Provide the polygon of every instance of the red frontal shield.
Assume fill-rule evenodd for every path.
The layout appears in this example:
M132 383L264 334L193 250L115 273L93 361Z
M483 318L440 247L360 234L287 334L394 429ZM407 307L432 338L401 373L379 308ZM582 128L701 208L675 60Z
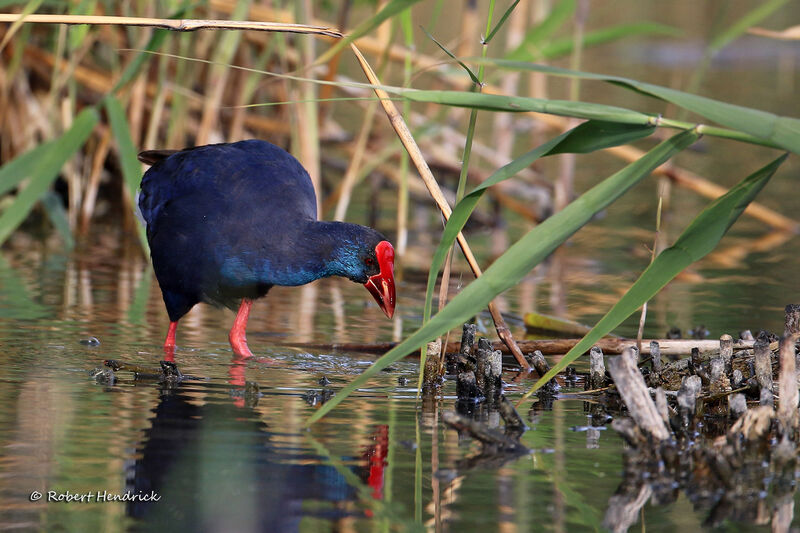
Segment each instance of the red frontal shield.
M378 274L370 277L364 285L366 289L370 292L384 313L390 318L393 316L396 298L393 272L394 260L394 250L391 244L387 241L381 241L375 248L377 258L380 270Z

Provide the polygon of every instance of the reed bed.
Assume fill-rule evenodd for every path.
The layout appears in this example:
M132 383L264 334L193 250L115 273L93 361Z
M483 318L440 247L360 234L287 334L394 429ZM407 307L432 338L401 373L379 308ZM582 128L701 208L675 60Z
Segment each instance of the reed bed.
M632 313L691 262L707 255L743 210L781 232L798 233L798 223L753 202L755 197L786 157L778 157L728 191L668 161L704 135L800 154L800 121L622 77L579 72L582 48L640 34L676 34L676 29L648 22L587 30L588 2L561 1L544 13L520 1L501 6L490 0L486 14L465 10L461 39L447 43L434 33L442 5L437 3L423 33L413 25L418 2L393 0L373 6L334 5L318 10L311 2L296 2L289 8L248 1L212 0L202 6L178 0L156 4L100 2L62 5L31 1L3 17L0 78L0 245L16 233L43 227L34 222L45 218L67 247L115 226L147 248L135 215L135 197L142 171L135 154L141 149L172 148L258 137L288 148L310 170L325 218L355 219L378 209L351 210L353 190L369 174L381 183L365 193L367 204L397 214L396 224L383 218L374 222L382 231L400 236L401 264L431 265L429 260L405 254L410 196L439 210L426 218L437 235L442 217L447 223L429 271L426 309L430 310L436 281L450 248L458 243L476 280L442 307L439 312L315 415L319 417L382 367L467 320L488 305L500 334L524 369L528 364L512 340L492 299L517 282L599 212L648 175L658 173L715 201L690 224L676 243L655 258L643 276L575 350L552 370L565 366ZM531 228L484 272L461 232L468 220L490 219L504 210L495 207L491 217L477 209L486 192L498 205L524 217ZM538 159L555 154L580 154L603 150L628 164L575 200L567 165L557 188L538 174ZM682 110L679 117L579 100L578 79L612 83ZM775 0L747 14L714 42L710 55L787 3ZM549 99L543 79L571 79L567 100ZM541 64L561 57L570 59L571 71ZM487 112L502 131L482 133ZM658 132L659 145L637 142ZM518 200L523 195L542 199L538 205ZM523 134L513 125L526 120Z

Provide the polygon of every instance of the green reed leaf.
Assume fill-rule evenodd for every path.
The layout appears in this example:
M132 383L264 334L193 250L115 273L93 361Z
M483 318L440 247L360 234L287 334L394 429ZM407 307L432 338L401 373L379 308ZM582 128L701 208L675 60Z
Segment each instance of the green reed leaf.
M433 256L428 278L426 297L424 308L424 316L430 316L432 304L433 289L439 272L444 262L447 252L454 243L458 234L462 230L481 198L488 188L515 175L541 157L561 153L586 153L608 147L629 143L647 136L655 130L653 126L618 124L594 121L588 121L530 151L506 165L493 174L466 196L455 206L443 232L442 239Z
M26 186L15 198L12 204L5 209L0 216L0 245L4 242L10 235L26 218L35 204L39 201L55 179L63 166L82 146L99 120L99 115L94 108L87 108L77 115L70 128L59 138L36 148L31 151L36 153L36 157L31 157L29 152L20 156L0 169L0 190L6 189L4 182L18 180L22 177L30 178ZM23 172L22 176L8 175L12 172ZM46 145L48 149L41 149Z
M551 75L609 82L671 103L695 113L721 125L734 129L800 155L800 119L792 117L780 116L767 112L723 102L717 100L627 78L578 71L524 62L490 59L475 59L506 69L542 72Z
M135 211L136 196L142 178L141 166L137 158L137 151L132 139L128 122L121 104L115 96L109 95L105 100L105 108L108 116L112 131L117 143L125 186ZM149 247L147 241L145 228L143 224L137 225L140 242L145 252L149 255Z
M502 27L513 12L517 5L519 4L520 0L515 0L504 13L501 17L497 24L489 33L484 39L483 42L484 45L488 44Z
M383 86L384 90L390 93L398 94L412 101L494 111L509 112L536 112L571 117L629 124L654 124L657 116L619 107L595 103L490 94L471 92L440 90L417 90Z
M442 51L452 59L458 63L467 73L474 84L480 86L481 82L477 76L465 63L460 60L451 52L443 45L430 34L424 27L420 26L420 29L425 33L427 37L435 43Z
M64 247L68 250L73 250L75 243L70 226L67 213L61 197L53 191L49 190L42 196L41 201L47 215L53 226L60 235L64 243Z

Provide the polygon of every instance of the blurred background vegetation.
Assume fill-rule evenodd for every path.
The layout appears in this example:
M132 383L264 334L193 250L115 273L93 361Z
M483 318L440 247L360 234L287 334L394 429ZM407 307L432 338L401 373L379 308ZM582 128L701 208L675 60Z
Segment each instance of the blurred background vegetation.
M134 157L142 149L173 148L259 137L287 148L301 160L316 183L323 218L346 219L375 226L396 241L401 268L426 271L442 220L369 89L351 84L365 79L349 49L329 54L334 38L284 33L204 30L182 33L146 27L27 24L3 24L0 78L0 242L21 250L43 237L65 248L105 239L135 243L142 238L133 203L143 167ZM235 0L137 2L69 1L0 2L3 12L291 22L333 27L358 36L357 43L386 85L475 92L480 77L482 93L601 102L691 121L698 117L669 103L598 84L532 72L480 66L467 58L487 57L624 75L702 94L711 92L737 104L792 111L798 58L791 35L746 36L755 25L778 26L798 10L785 0L754 3L722 0L698 6L689 2L644 6L632 1L616 7L571 0L496 3L492 1L276 2ZM520 155L579 122L574 118L534 113L491 113L476 119L476 110L436 105L430 102L397 103L450 202ZM488 190L491 201L482 203L469 219L470 227L489 229L477 236L484 260L501 255L517 237L569 203L581 189L645 153L632 147L617 147L608 152L576 160L570 153L521 169L514 178ZM713 139L680 156L696 170L724 177L720 187L675 165L662 170L661 192L675 183L712 198L767 161L762 155L776 151L731 143L737 151L712 158L701 156L719 143ZM723 76L708 76L709 67L759 63L762 56L765 63L735 85ZM777 212L760 212L766 227L792 233L798 225ZM672 206L680 230L706 200ZM657 194L638 206L653 221ZM657 248L663 249L676 234L666 229ZM741 172L742 160L759 161ZM671 134L658 130L656 141ZM453 57L467 61L467 71ZM768 201L775 208L780 195Z

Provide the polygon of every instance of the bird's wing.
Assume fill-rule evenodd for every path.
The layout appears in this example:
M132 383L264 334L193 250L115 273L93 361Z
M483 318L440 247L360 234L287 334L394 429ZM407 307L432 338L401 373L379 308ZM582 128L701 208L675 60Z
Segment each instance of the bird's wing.
M143 152L139 157L150 161L158 159L142 178L139 202L141 212L149 228L156 220L163 206L190 197L197 199L198 193L205 198L204 204L196 207L210 209L217 203L220 216L236 217L236 212L251 216L266 212L279 212L283 221L307 219L316 220L316 195L309 176L300 163L283 149L264 141L250 140L234 143L203 146L171 153L159 150ZM234 214L227 208L235 208Z

